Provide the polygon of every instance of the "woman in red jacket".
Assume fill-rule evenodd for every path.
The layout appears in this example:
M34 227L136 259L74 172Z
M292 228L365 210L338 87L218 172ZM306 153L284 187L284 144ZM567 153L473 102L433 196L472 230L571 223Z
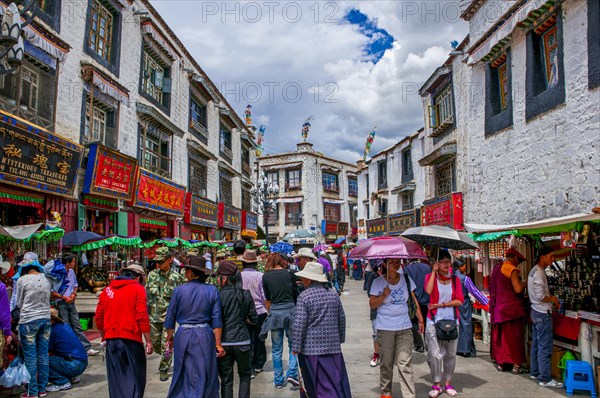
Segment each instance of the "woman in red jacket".
M109 394L111 398L143 398L146 380L146 355L152 354L152 346L150 338L150 327L147 308L146 292L141 283L146 274L143 268L135 262L120 270L118 277L100 294L95 317L96 324L106 344L106 360ZM145 342L145 348L142 338L142 334Z

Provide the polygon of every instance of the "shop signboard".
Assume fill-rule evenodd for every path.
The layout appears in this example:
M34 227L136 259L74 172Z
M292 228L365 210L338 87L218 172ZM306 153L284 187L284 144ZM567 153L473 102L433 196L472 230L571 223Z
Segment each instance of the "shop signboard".
M237 231L241 229L241 210L235 208L229 205L222 203L218 203L218 226L221 228L225 228L235 230Z
M81 165L84 148L82 146L55 135L44 129L28 123L7 113L0 111L0 181L9 184L29 189L72 198L76 189L78 171Z
M338 222L337 231L337 235L343 237L347 236L348 234L349 227L349 223L347 222Z
M321 230L322 234L326 235L333 234L331 235L335 235L337 234L338 224L337 222L332 222L324 220L322 220L322 225Z
M256 231L258 226L258 218L256 214L245 210L242 210L242 229L254 231Z
M420 222L420 209L415 209L407 211L393 214L389 216L389 235L399 235L403 232L410 228L418 226Z
M423 202L423 206L421 212L421 225L443 225L460 231L464 230L463 219L463 200L462 193L458 192L434 198Z
M214 228L216 228L218 224L218 208L216 203L206 199L195 196L188 192L186 196L184 215L184 223Z
M86 194L91 194L116 199L121 199L125 201L131 201L133 194L138 162L135 158L127 156L98 144L96 143L90 145L85 179L82 192Z
M368 238L387 235L388 230L387 227L387 217L383 217L379 218L370 220L366 220L366 224L367 236Z
M178 216L183 216L186 192L185 187L159 176L139 167L139 174L135 197L132 205L138 207L149 209L155 211Z

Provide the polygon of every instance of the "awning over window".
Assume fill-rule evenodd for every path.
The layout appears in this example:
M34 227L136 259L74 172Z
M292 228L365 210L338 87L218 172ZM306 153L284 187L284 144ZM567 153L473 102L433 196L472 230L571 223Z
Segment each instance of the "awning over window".
M326 204L341 204L345 203L345 200L337 199L323 199L323 203Z
M138 101L136 104L136 110L143 120L147 120L149 119L160 124L163 128L167 130L171 133L180 137L184 136L185 132L178 127L167 118L160 113L157 109L150 105L145 104Z
M151 219L141 218L140 217L139 222L140 227L144 228L155 229L160 229L164 230L168 229L168 225L166 221L157 220Z
M277 203L300 203L302 202L304 198L302 197L295 197L291 198L281 198L277 200Z
M510 39L511 34L518 25L532 18L536 18L545 12L549 8L559 4L562 0L528 0L521 6L494 28L492 28L493 32L482 42L477 43L469 52L469 56L467 62L468 65L472 65L482 60L487 60L502 49Z
M51 38L43 34L41 28L35 27L32 23L23 29L24 38L32 45L44 51L61 63L65 61L70 48L68 45L57 38Z
M85 81L90 82L99 89L99 91L122 103L128 107L130 103L129 98L129 91L124 87L104 74L92 65L86 63L82 63L82 79Z
M21 194L17 194L6 192L0 192L0 203L6 203L14 205L30 207L38 208L42 208L44 204L44 200L42 197L38 197L27 195Z
M177 52L173 48L151 22L148 21L143 23L141 27L142 34L147 36L161 49L164 54L168 56L171 61L174 61L179 58Z
M449 142L440 147L418 161L420 167L432 165L441 162L454 156L456 156L457 152L457 146L456 142Z
M302 166L302 162L295 162L293 163L284 164L278 165L271 165L273 166L266 165L261 168L266 172L266 171L270 171L284 169L290 169Z

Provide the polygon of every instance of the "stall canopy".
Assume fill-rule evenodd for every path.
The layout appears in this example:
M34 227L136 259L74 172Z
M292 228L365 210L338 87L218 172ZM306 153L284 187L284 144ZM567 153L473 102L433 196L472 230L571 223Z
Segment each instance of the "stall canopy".
M491 225L483 224L465 223L466 229L470 232L470 236L477 242L492 241L504 236L511 235L519 236L526 235L536 235L561 232L566 230L575 229L579 229L582 223L589 222L600 223L600 214L579 213L574 215L547 219L528 223L505 225Z
M32 239L40 241L53 242L60 240L65 232L63 229L59 228L44 230L37 232L37 230L42 226L42 222L37 224L10 226L0 226L0 241L7 240L15 240L28 242Z
M82 251L99 249L110 245L117 244L123 246L135 246L141 243L141 239L138 237L127 237L116 235L111 235L98 240L90 241L83 244L79 246L73 246L72 249L74 251Z

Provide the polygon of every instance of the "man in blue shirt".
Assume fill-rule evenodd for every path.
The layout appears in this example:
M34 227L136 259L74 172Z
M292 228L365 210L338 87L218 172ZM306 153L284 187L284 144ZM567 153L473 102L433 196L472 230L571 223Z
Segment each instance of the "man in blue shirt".
M60 318L56 309L51 309L51 333L49 343L49 353L51 354L49 358L49 382L46 391L52 392L70 389L72 386L70 380L79 376L84 372L88 364L88 357L85 348L71 327Z

